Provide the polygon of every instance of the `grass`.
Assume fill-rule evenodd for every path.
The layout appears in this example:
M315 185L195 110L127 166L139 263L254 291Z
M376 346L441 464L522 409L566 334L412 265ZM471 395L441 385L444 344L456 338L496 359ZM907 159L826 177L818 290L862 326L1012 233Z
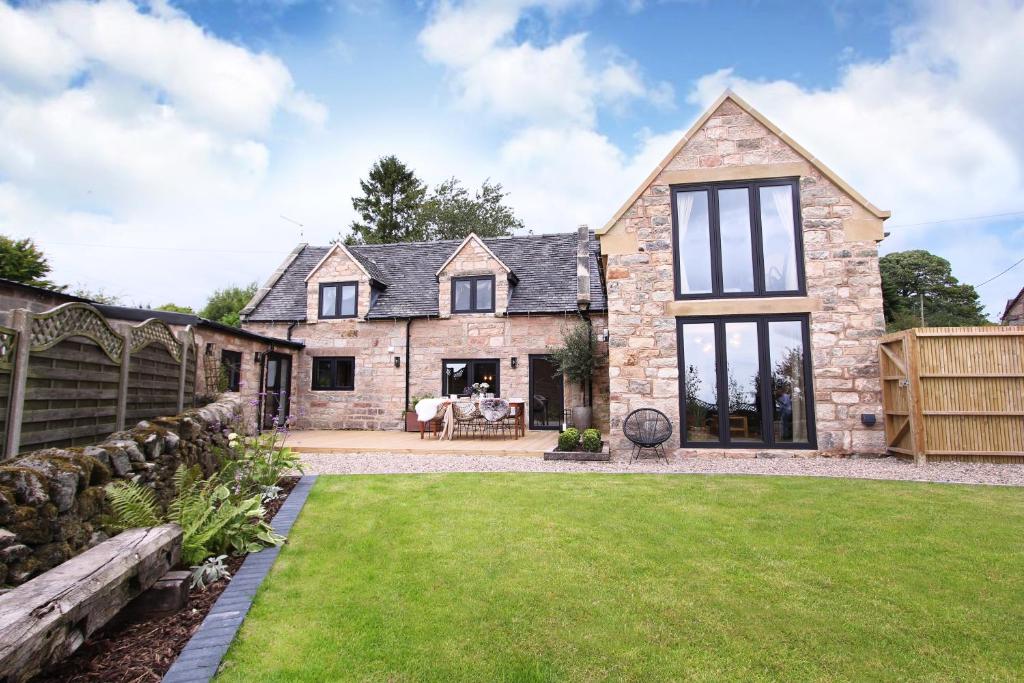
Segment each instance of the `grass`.
M808 478L541 474L453 474L441 475L321 477L229 653L219 681L680 680L1010 680L1024 673L1024 491L1017 489Z

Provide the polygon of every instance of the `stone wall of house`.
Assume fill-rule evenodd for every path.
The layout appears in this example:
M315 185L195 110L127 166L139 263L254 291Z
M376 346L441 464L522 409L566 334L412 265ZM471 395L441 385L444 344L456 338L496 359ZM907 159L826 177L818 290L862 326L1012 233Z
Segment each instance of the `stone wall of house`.
M151 486L162 503L166 504L174 494L172 479L179 464L199 464L205 476L213 474L218 464L213 448L226 446L225 430L241 413L242 402L237 395L228 395L219 401L177 416L141 422L134 428L113 434L98 445L81 448L49 449L26 454L0 464L0 585L17 585L91 547L107 537L102 528L102 518L108 514L104 486L114 480L131 480Z
M674 300L670 174L675 171L804 162L800 188L807 295L812 304L810 314L815 409L819 452L836 454L881 452L885 447L882 427L866 428L859 422L861 413L882 413L876 341L884 332L877 242L854 229L854 223L863 219L863 208L774 133L730 100L725 100L602 239L602 248L615 237L619 244L607 258L606 274L609 305L611 418L614 449L620 451L629 448L619 429L625 416L636 407L654 407L668 414L675 427L672 444L678 445L680 423L676 320L670 304ZM750 455L742 451L729 451L735 455Z
M1009 302L1006 309L1003 314L1001 321L1003 325L1024 325L1024 290Z

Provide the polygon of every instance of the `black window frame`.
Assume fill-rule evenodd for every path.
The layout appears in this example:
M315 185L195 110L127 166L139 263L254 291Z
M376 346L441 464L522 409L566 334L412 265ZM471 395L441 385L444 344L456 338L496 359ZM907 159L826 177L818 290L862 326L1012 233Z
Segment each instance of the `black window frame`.
M755 315L691 316L676 318L677 359L679 371L679 438L681 448L733 449L817 450L816 416L809 314L759 314ZM724 324L736 322L753 322L757 324L758 355L760 386L760 406L763 415L772 414L764 409L773 406L772 386L768 376L771 372L768 339L768 324L772 322L796 321L802 324L802 340L804 351L805 400L807 407L807 443L776 442L770 420L761 420L761 442L748 441L733 443L728 423L728 388ZM709 324L714 324L715 341L716 386L720 388L717 397L719 428L719 441L687 441L686 417L685 364L683 337L683 327L687 324Z
M501 363L499 358L443 358L441 362L441 396L446 397L450 395L447 385L447 375L445 371L446 365L450 363L465 363L467 367L467 371L470 375L475 374L469 371L470 366L479 363L493 363L495 366L495 380L487 393L494 393L495 397L500 397L501 379ZM471 386L472 382L466 385Z
M350 319L358 317L359 301L359 281L341 281L339 282L325 282L319 284L318 309L317 307L318 319ZM350 286L354 287L354 312L350 315L346 315L340 314L342 298L341 295L341 287ZM324 289L330 287L337 288L335 299L335 314L331 315L323 315L323 299Z
M495 311L496 290L495 275L460 276L451 278L451 313L456 314L479 313L489 313ZM456 309L456 284L460 282L470 282L470 309ZM491 299L489 308L481 308L477 307L477 281L489 281L491 285Z
M311 391L353 391L355 388L355 356L315 356L312 358L311 379ZM317 386L317 364L323 361L330 361L330 368L331 386L325 387L321 387ZM343 363L351 364L351 385L345 386L340 384L340 379L339 366Z
M242 362L242 352L226 349L222 349L220 363L226 374L228 391L236 392L240 390Z
M740 181L676 184L670 185L674 290L675 300L742 298L759 298L805 296L807 292L805 274L802 218L801 214L799 182L799 177L782 177ZM789 184L793 192L794 228L794 239L797 274L797 289L772 291L766 289L764 271L764 254L760 204L760 188L765 187L775 187ZM710 293L685 293L681 291L679 235L677 195L682 192L701 192L707 192L712 286ZM724 292L718 190L747 189L748 198L754 290L747 292Z

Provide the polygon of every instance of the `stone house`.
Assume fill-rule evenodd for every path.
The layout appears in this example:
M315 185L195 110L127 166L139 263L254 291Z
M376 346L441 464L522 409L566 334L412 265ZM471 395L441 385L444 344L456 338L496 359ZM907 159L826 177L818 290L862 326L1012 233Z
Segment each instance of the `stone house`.
M1024 288L1022 288L1018 294L1013 298L1008 300L1000 319L1001 324L1006 325L1024 325Z
M565 410L592 403L596 426L608 429L607 366L602 360L592 387L580 387L556 377L548 351L561 343L565 329L581 319L590 320L600 341L606 327L606 308L596 238L584 227L578 232L482 239L472 234L464 240L330 247L299 245L242 312L243 329L302 342L305 350L290 363L283 360L267 393L287 391L287 411L297 419L297 428L399 430L406 428L405 412L417 397L461 394L473 383L486 382L497 396L527 401L530 429L560 429ZM598 356L605 359L608 345L598 341Z
M611 428L614 448L627 447L618 429L631 409L654 406L668 415L676 429L677 445L695 453L709 450L748 455L771 452L775 454L877 452L884 450L879 373L876 344L884 329L877 243L884 237L883 222L889 217L738 96L727 91L706 111L598 233L607 281Z
M653 406L666 414L676 430L670 444L689 453L772 454L778 455L872 453L884 450L877 343L884 330L877 246L889 213L876 207L739 97L727 91L696 123L599 231L571 233L424 243L296 248L243 312L243 327L264 334L302 341L305 349L288 369L291 409L301 428L402 429L404 408L417 396L457 393L472 381L488 380L500 396L531 399L531 427L559 426L558 411L584 402L580 388L542 378L551 374L546 350L559 343L564 325L582 315L591 320L599 337L601 360L591 393L597 425L609 434L614 453L630 450L620 428L631 410Z

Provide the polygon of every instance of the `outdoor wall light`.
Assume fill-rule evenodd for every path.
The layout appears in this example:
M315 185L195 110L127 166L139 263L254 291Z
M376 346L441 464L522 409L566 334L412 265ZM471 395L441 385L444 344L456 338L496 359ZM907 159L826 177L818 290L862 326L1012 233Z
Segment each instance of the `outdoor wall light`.
M865 414L861 414L861 420L862 424L868 427L873 427L876 423L876 418L875 414L863 413Z
M401 364L401 357L396 355L395 357L394 355L394 367L396 368L400 368Z
M516 369L518 365L518 361L517 357L511 357L510 360L510 365L512 369Z

